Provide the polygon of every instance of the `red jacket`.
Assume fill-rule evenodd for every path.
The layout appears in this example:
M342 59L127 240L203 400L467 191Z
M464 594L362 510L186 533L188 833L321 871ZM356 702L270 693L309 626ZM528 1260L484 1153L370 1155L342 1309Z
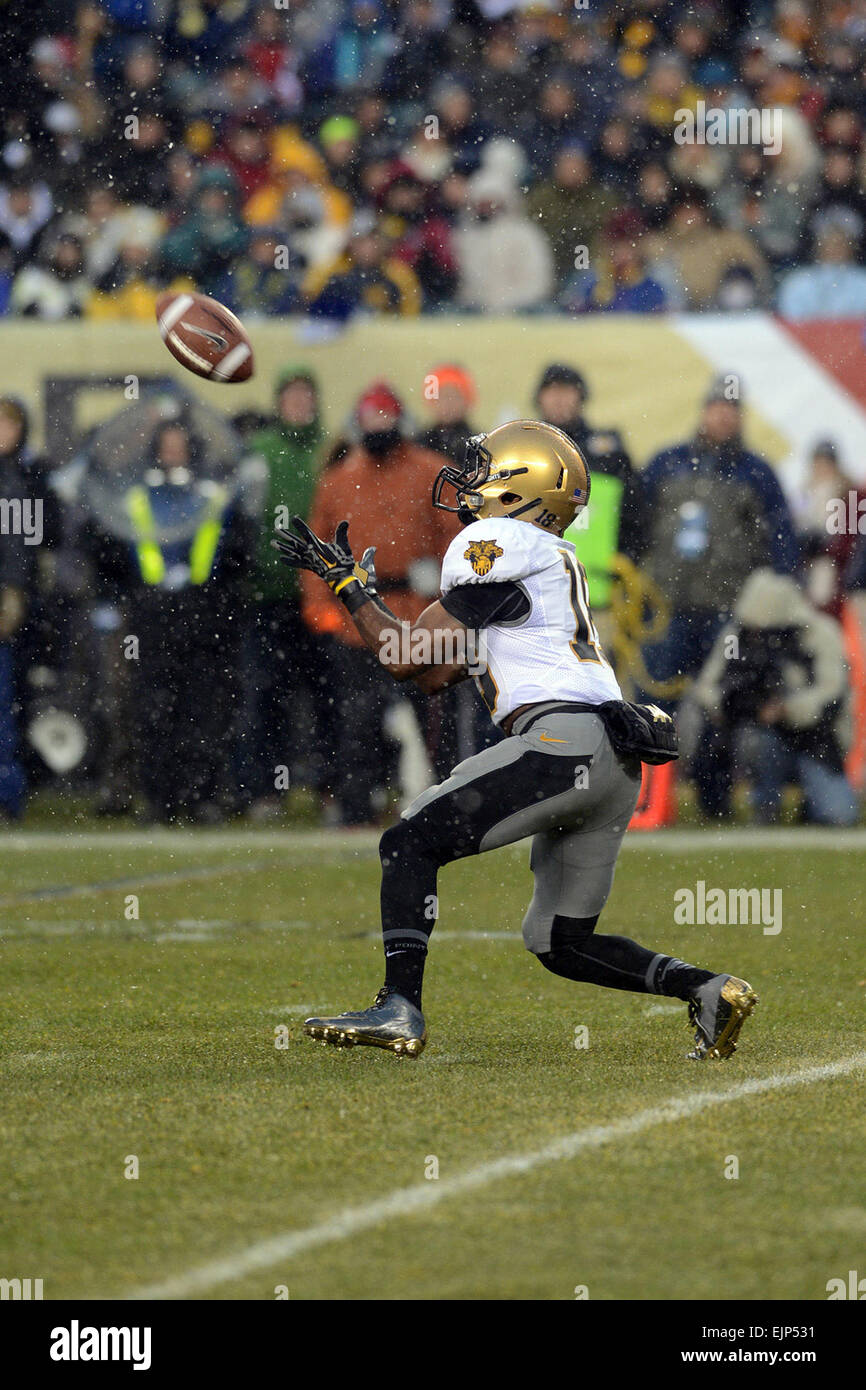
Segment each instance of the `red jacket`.
M432 557L440 564L447 546L461 527L455 516L432 507L431 492L436 474L447 461L440 455L407 441L384 460L375 459L361 446L354 447L339 464L320 475L309 520L312 530L324 540L332 540L341 520L349 520L349 540L357 560L369 544L377 547L375 560L379 593L399 619L415 622L433 597L421 595L406 586L407 574L411 562ZM332 633L348 645L359 646L363 643L345 609L320 578L306 571L301 573L302 615L310 628L320 633Z

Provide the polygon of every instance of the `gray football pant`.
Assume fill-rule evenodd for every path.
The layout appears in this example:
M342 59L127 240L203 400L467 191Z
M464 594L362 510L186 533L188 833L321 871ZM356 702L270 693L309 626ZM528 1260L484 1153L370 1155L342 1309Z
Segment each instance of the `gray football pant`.
M459 764L445 781L422 794L404 813L401 823L385 832L382 843L383 864L389 865L395 855L406 860L410 847L439 865L532 837L531 866L535 881L534 895L522 925L526 948L537 954L550 951L554 917L585 920L598 916L610 894L618 852L640 790L640 763L615 755L599 716L586 712L553 712L546 716L537 706L517 721L512 736ZM383 929L385 940L429 934L409 928L412 888L406 879L392 873L383 880Z

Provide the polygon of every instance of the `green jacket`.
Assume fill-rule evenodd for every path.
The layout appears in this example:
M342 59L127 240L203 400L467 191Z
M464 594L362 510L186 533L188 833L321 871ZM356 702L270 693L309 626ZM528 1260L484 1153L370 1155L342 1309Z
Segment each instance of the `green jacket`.
M597 184L589 183L576 192L565 190L551 178L534 186L527 198L527 208L531 217L538 222L551 244L558 287L562 287L575 272L575 258L577 245L584 245L594 254L595 244L607 221L619 205L619 200L608 190Z
M252 581L256 595L266 600L290 597L297 592L297 573L279 561L277 553L271 545L275 522L279 520L277 508L285 508L283 515L287 521L296 514L306 519L310 510L318 469L318 456L324 437L324 431L318 419L308 425L292 429L280 422L256 435L252 442L252 450L263 456L267 462L269 477L263 521Z

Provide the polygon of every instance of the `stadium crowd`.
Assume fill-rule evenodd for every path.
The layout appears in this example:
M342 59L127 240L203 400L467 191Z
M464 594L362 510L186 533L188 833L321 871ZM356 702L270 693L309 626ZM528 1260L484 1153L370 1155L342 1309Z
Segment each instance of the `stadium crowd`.
M0 102L0 316L151 320L162 289L198 288L245 316L302 315L323 335L359 315L777 310L791 319L866 315L866 3L759 0L746 9L721 2L435 0L55 0L47 6L0 0L7 64ZM272 401L231 421L239 476L211 472L206 431L182 396L153 429L125 485L116 529L94 505L87 438L73 467L33 452L26 407L0 397L0 497L41 503L41 544L4 534L0 554L0 816L20 817L28 785L57 778L94 791L96 811L171 822L280 814L286 789L306 788L327 824L362 825L379 820L393 789L443 772L497 734L468 685L426 701L393 688L323 588L278 567L270 543L276 508L303 515L324 533L347 515L355 532L377 538L381 591L400 618L414 618L437 591L439 563L454 523L428 505L433 476L476 429L474 381L462 363L430 364L439 388L425 421L414 421L388 382L363 382L344 439L327 438L318 382L303 361L278 375ZM817 442L803 493L786 499L771 467L743 439L742 400L717 382L683 435L651 459L632 460L616 424L587 417L583 364L552 362L526 392L533 414L568 431L588 456L596 523L580 540L601 636L627 692L678 707L700 811L726 817L739 773L748 774L754 818L775 820L785 784L800 788L803 819L846 825L860 814L850 769L853 696L850 603L866 599L866 541L854 527L828 530L828 504L859 495L833 438ZM722 140L683 138L682 112L719 115ZM746 142L732 138L746 112L758 117Z
M23 813L27 778L90 790L96 812L173 823L282 815L285 793L301 790L327 824L375 825L398 788L409 794L498 736L471 682L429 698L392 683L323 584L280 565L271 544L274 524L298 513L325 536L347 517L357 545L375 541L379 591L400 620L414 620L438 592L441 557L459 523L429 504L433 482L445 461L463 461L466 437L475 431L476 387L470 371L454 362L432 364L425 378L438 384L419 423L385 380L361 391L343 438L327 437L317 376L306 363L287 365L274 382L271 407L228 420L180 392L141 400L83 438L73 462L59 467L30 448L28 411L13 397L0 398L0 496L39 502L39 545L5 527L0 554L0 817ZM636 468L617 427L586 416L587 379L573 363L551 362L527 389L533 415L567 431L587 454L593 479L589 526L574 536L589 576L595 622L625 691L679 710L687 772L706 818L729 816L734 784L746 777L756 820L775 821L785 785L800 788L803 820L850 825L860 814L849 756L854 741L850 611L866 606L866 536L827 524L834 498L865 507L833 439L817 442L802 491L788 500L771 466L749 448L740 395L719 377L682 437ZM215 436L227 440L231 474L215 465ZM107 430L110 479L99 474L100 438ZM159 405L147 431L128 414Z
M302 313L338 326L352 315L433 312L740 310L771 305L790 318L866 313L866 145L866 11L861 1L758 0L748 7L669 0L536 0L54 0L50 7L3 0L0 11L8 51L0 104L0 313L44 318L150 318L159 288L193 284L248 316ZM723 114L721 142L682 139L681 112ZM739 112L774 118L750 144L730 142Z

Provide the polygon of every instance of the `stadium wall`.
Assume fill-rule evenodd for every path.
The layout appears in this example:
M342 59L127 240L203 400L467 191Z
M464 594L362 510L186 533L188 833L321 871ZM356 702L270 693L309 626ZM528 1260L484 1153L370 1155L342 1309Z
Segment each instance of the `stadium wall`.
M285 362L306 361L320 378L326 424L333 433L343 429L359 391L373 379L385 376L398 388L415 417L424 420L424 376L438 363L455 360L467 366L477 379L479 399L474 418L480 428L532 413L532 393L544 364L560 359L580 366L590 382L589 418L595 425L621 428L638 466L660 448L690 434L707 384L721 372L738 374L745 399L747 443L778 466L785 482L795 483L810 446L820 437L835 436L852 477L866 479L866 351L861 323L786 325L769 314L746 315L599 316L568 320L558 317L434 317L405 320L358 320L337 336L313 341L306 320L270 320L251 323L257 361L254 379L241 385L213 386L183 372L167 354L154 325L69 322L49 326L31 321L3 324L3 391L21 395L35 410L35 439L40 443L49 382L92 375L98 381L76 399L74 428L81 431L123 406L123 378L129 374L171 376L226 412L270 407L273 377ZM114 378L113 384L97 385L102 377Z

